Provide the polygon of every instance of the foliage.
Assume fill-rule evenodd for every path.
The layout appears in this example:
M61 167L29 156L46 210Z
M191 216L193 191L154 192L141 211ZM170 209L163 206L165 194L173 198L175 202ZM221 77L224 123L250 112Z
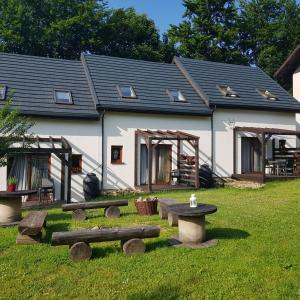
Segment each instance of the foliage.
M239 29L237 8L234 0L215 0L211 1L203 0L186 0L183 2L186 9L184 16L184 21L177 26L172 26L167 35L173 43L179 43L178 50L180 54L186 57L232 63L246 63L247 61L240 51L238 46L239 38Z
M178 44L178 50L180 55L208 60L219 61L242 64L255 64L271 75L281 65L288 55L300 42L300 5L294 0L245 0L237 1L215 0L211 1L205 0L185 0L184 5L186 9L184 21L177 26L172 26L167 35L173 43Z
M18 180L17 179L15 176L10 176L12 177L9 177L7 181L8 185L16 185Z
M108 219L103 216L103 210L99 210L85 221L79 222L72 221L71 214L62 212L61 208L52 209L48 208L47 227L41 244L24 246L16 245L17 228L0 228L0 299L7 299L131 299L262 299L298 299L300 270L299 261L300 238L299 234L300 220L300 180L268 183L265 187L259 190L240 190L231 188L196 191L198 202L215 204L218 208L218 213L206 216L207 237L220 239L218 245L207 249L194 249L173 248L167 245L167 239L177 233L178 228L168 226L167 220L160 220L158 215L150 216L138 216L133 201L134 197L128 196L130 206L121 208L122 216L118 219ZM50 243L52 232L92 228L100 225L106 227L114 226L159 225L161 229L161 237L153 239L145 239L146 253L139 256L127 257L120 251L120 242L92 243L93 255L90 261L73 264L68 257L68 246L52 247ZM193 191L174 191L163 193L154 193L157 197L173 198L186 203Z
M22 116L17 108L13 109L12 106L13 100L11 96L5 102L0 111L0 166L6 166L6 157L9 152L9 148L17 141L23 138L31 127L35 124L27 117ZM26 141L26 147L31 143Z

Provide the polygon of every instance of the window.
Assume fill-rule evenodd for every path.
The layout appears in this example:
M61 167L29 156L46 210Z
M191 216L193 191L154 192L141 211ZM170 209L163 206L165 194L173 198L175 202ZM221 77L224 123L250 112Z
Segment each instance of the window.
M167 92L169 95L172 101L177 102L186 102L186 98L185 98L180 90L167 90Z
M228 97L236 98L239 97L239 94L230 87L231 86L225 85L219 85L217 86L220 91L223 95L223 96Z
M258 93L264 97L265 99L273 101L277 100L279 99L268 90L266 89L258 89Z
M72 96L70 91L56 90L54 92L55 102L59 104L73 104Z
M72 174L81 174L82 172L82 155L80 154L72 154Z
M6 96L6 86L4 85L0 85L0 100L5 100Z
M119 86L121 85L117 86L119 93L122 98L137 98L136 94L132 86Z
M111 146L111 163L116 164L122 164L122 158L123 150L123 146Z

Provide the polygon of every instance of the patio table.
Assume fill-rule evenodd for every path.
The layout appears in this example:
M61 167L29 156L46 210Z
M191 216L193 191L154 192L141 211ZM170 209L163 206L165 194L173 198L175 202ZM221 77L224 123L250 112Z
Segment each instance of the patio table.
M22 201L22 196L23 196L35 194L38 192L35 190L24 190L20 191L10 192L4 191L0 191L0 226L6 226L13 225L20 221L22 219L21 215Z
M213 205L207 204L198 204L196 208L191 208L189 204L176 204L169 207L169 211L177 215L178 215L178 223L179 241L185 244L199 244L205 241L206 236L205 235L205 215L214 213L217 211L217 207Z

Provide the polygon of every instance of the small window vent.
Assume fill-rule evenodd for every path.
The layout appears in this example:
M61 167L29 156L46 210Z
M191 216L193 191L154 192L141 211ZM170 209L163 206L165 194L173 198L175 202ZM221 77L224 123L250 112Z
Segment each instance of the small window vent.
M177 102L186 102L186 99L180 90L175 90L176 89L172 90L167 90L167 94L168 94L172 101Z
M137 98L136 94L133 87L129 85L128 86L126 85L118 85L117 88L119 93L122 98L134 99Z
M275 101L279 99L272 93L269 90L265 89L258 89L258 91L257 89L258 93L266 99L271 101Z
M217 86L220 91L224 97L238 98L239 96L239 94L229 86L227 85L219 85Z
M6 95L7 87L5 85L1 85L0 83L0 100L5 100L6 99Z
M60 104L73 104L73 102L72 95L70 91L58 90L54 90L54 95L55 103Z

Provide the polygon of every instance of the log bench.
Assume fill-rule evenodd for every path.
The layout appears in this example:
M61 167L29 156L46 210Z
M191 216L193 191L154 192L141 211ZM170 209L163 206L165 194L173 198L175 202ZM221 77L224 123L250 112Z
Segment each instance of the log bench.
M168 219L169 226L178 226L178 217L176 214L169 212L169 206L174 205L179 203L174 199L160 199L158 200L159 204L159 215L161 219Z
M73 220L80 221L86 220L87 216L85 210L90 209L104 208L105 216L109 218L119 218L120 216L120 211L119 206L128 206L128 200L111 200L109 201L88 202L84 202L67 204L62 205L62 210L65 211L73 211L72 216Z
M65 245L69 245L69 254L71 259L75 262L90 259L92 254L90 243L111 241L120 240L121 248L126 255L131 255L140 254L145 252L145 245L142 239L149 238L158 237L160 233L160 227L156 226L141 226L137 227L117 228L102 228L94 230L84 230L64 232L53 232L51 242L52 246Z
M27 244L25 245L40 243L42 233L41 233L43 226L45 229L46 225L46 218L48 213L44 211L31 211L30 213L23 218L20 222L18 226L18 232L19 232L16 239L16 243L19 244Z

